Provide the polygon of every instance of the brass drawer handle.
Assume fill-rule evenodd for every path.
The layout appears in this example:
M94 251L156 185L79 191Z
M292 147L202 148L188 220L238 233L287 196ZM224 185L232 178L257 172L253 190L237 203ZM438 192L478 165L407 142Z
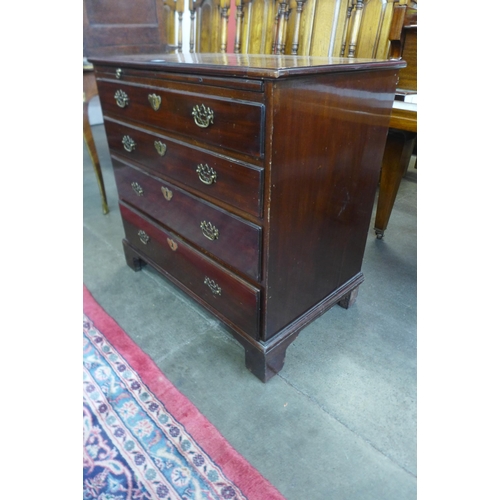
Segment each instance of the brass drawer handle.
M154 94L149 94L148 96L148 100L150 104L154 111L158 111L160 107L161 103L161 96Z
M146 245L149 242L150 238L145 231L141 230L139 230L138 233L139 238L142 243Z
M196 171L201 182L207 185L211 185L211 184L216 182L217 174L215 170L206 164L199 164L196 169Z
M200 225L201 230L202 232L205 237L212 241L216 240L219 236L219 232L217 228L209 222L203 221L202 221Z
M125 108L129 103L129 98L127 94L122 90L117 90L114 96L117 105L121 108Z
M122 140L122 143L124 148L127 152L131 152L135 150L136 145L135 141L130 137L131 136L125 135Z
M166 144L165 144L160 141L155 141L154 144L155 148L157 152L160 156L164 156L166 152L167 148Z
M207 128L209 125L214 123L214 113L209 107L205 107L202 103L200 107L199 105L194 106L192 113L196 125L202 128Z
M164 186L163 187L162 185L161 190L166 200L169 201L171 200L173 196L173 192L171 190Z
M217 285L215 281L212 280L207 277L205 277L204 282L204 284L208 286L214 295L218 295L221 296L221 287Z
M138 196L143 196L144 192L142 187L136 182L135 181L131 183L131 186L135 192Z
M117 68L115 74L115 75L117 79L121 79L122 75L122 70L121 68Z

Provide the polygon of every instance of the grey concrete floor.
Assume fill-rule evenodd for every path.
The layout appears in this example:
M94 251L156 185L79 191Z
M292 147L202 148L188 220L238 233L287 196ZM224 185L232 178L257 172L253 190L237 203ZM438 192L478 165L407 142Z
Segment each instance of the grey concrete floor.
M103 125L93 125L93 130L101 162L110 210L109 214L103 216L96 180L86 148L83 153L83 276L85 285L103 307L156 363L172 383L193 402L239 452L279 489L288 500L404 500L417 498L416 459L417 299L416 170L411 166L402 183L384 240L377 240L373 231L369 232L363 266L365 278L354 306L348 310L336 306L304 329L288 349L283 370L265 385L245 369L243 348L234 340L223 325L149 267L135 273L126 265L122 249L123 230L119 214L117 196Z

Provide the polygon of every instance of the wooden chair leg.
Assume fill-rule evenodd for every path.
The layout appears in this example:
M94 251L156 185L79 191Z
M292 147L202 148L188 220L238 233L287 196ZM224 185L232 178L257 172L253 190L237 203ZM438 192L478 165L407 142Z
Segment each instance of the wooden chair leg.
M96 176L100 192L103 214L107 214L109 211L102 173L100 164L90 124L88 113L88 102L84 102L83 107L83 135L93 166Z
M390 129L383 158L381 173L379 192L375 223L375 232L378 239L382 238L387 227L388 223L402 178L405 172L413 150L416 133Z

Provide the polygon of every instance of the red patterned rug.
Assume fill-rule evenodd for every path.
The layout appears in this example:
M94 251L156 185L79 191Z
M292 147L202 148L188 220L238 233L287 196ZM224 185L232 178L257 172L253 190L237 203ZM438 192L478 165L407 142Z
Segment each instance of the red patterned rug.
M84 382L83 399L83 499L175 500L201 499L214 500L284 500L283 496L254 468L240 455L231 446L210 422L167 379L148 355L143 352L99 305L84 286L83 344L84 348L83 363Z

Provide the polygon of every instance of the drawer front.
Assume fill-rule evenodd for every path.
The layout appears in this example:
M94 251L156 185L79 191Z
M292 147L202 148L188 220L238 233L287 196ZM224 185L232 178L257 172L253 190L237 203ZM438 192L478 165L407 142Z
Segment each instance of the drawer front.
M105 114L112 114L122 120L130 120L142 123L184 136L201 144L208 144L258 157L263 156L263 140L264 108L263 104L204 95L203 93L177 92L157 87L135 86L117 82L99 81L99 96ZM199 92L204 92L202 86Z
M260 280L260 268L261 228L191 195L178 187L150 176L113 158L115 177L120 198L126 201L168 227L183 237L252 278Z
M171 140L163 136L156 135L140 129L133 128L106 118L105 125L109 147L112 152L144 164L162 176L167 176L199 191L258 217L262 216L263 169L228 160L200 149L187 146Z
M160 228L150 221L124 205L120 204L120 208L127 241L147 258L151 260L193 292L200 299L214 308L232 323L254 338L258 338L260 303L260 291L219 266L178 239L172 234Z

